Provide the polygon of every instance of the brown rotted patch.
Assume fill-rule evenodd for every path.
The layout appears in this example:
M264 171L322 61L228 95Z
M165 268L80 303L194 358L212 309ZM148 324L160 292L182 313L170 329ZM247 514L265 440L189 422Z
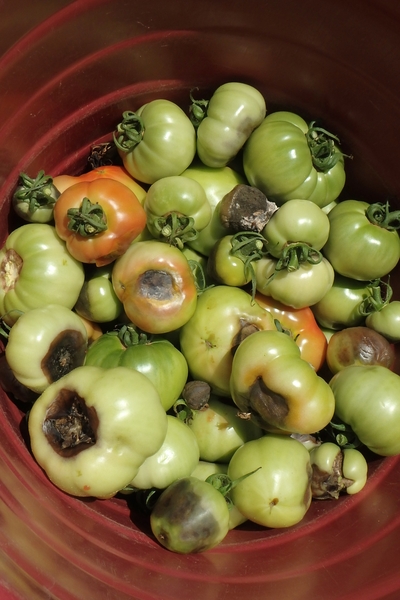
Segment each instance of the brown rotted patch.
M289 407L285 398L269 389L265 384L262 378L258 377L250 389L249 400L249 409L252 413L260 426L266 428L271 425L278 427L283 427L286 419L289 413Z

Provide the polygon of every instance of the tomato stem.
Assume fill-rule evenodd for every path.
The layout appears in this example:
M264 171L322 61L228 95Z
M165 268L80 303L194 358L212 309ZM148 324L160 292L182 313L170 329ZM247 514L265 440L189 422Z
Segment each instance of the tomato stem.
M149 338L147 334L143 332L138 332L136 328L133 324L127 324L129 325L124 325L119 328L116 333L121 342L126 348L137 345L149 343Z
M394 211L390 212L390 206L387 201L386 204L380 203L374 203L370 205L366 211L366 216L372 224L377 225L390 231L394 231L400 229L400 211Z
M60 195L60 193L54 185L52 177L46 175L42 169L34 179L24 173L20 173L19 185L15 191L13 197L16 202L26 202L29 206L29 212L33 213L38 209L44 207L50 207L55 204L56 201Z
M209 102L208 100L195 100L192 94L193 90L191 90L190 95L190 99L192 103L189 108L189 116L190 120L195 128L196 130L202 121L207 115L207 110ZM193 88L197 90L199 88Z
M393 294L393 290L389 283L389 281L386 283L379 279L370 282L370 283L367 287L368 292L370 292L370 295L363 299L358 310L362 316L368 316L368 315L379 311L390 302ZM385 293L382 292L383 288L385 289Z
M75 232L84 237L88 237L96 235L106 230L107 228L107 222L106 217L102 208L99 203L92 203L89 198L84 197L79 208L72 208L67 211L67 215L69 219L68 224L68 229Z
M205 481L210 484L225 497L229 509L233 508L233 503L229 495L232 489L238 485L241 482L250 476L258 471L261 467L261 466L251 472L247 473L235 480L233 480L227 475L223 473L215 473L209 476Z
M313 165L316 169L325 173L334 167L345 156L338 148L336 144L340 143L339 138L321 127L315 127L315 121L312 121L306 134L308 145L311 153Z
M267 254L267 241L260 233L253 231L247 231L234 234L231 239L231 249L230 254L240 259L244 264L244 273L246 278L251 277L252 295L253 302L256 292L256 278L254 268L252 264L253 262L261 259Z
M154 220L154 226L161 240L177 247L182 250L186 242L195 240L197 238L198 234L193 217L189 217L175 212L172 212L167 215L159 217Z
M271 278L275 276L278 271L285 270L289 272L294 271L299 269L301 264L307 262L310 264L319 264L322 260L323 257L321 252L312 247L307 244L300 242L294 242L286 245L283 249L281 255L277 261L274 273L271 276Z
M143 121L137 114L131 111L125 111L123 114L123 119L117 126L116 132L113 135L114 143L119 150L125 153L132 152L136 146L140 143L143 138L145 129Z

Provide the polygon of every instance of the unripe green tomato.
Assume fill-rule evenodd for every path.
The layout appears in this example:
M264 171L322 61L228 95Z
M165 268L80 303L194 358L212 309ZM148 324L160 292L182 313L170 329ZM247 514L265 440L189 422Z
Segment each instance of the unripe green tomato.
M394 343L400 342L400 301L392 301L385 305L382 309L367 316L365 323L367 326L384 336L388 340Z
M167 415L167 432L163 444L157 452L146 459L139 468L138 472L130 485L138 489L149 489L153 488L164 489L171 485L175 480L191 475L199 460L199 449L196 437L187 425L175 416Z
M315 203L309 200L299 199L294 199L286 202L274 213L263 230L262 234L268 242L268 249L269 253L278 258L287 243L296 242L303 242L319 251L322 248L328 239L330 226L328 217L324 211Z
M346 488L346 492L351 495L359 492L365 486L368 475L368 464L363 454L356 449L350 448L343 450L344 457L343 464L343 473L344 477L355 482Z
M250 520L265 527L278 528L288 527L300 522L306 513L311 503L311 474L310 453L300 442L288 436L273 434L268 434L258 439L248 442L238 449L229 463L228 475L233 482L246 474L253 473L236 485L231 492L232 501L241 513Z
M232 242L233 235L227 235L217 241L210 253L207 265L207 273L209 277L217 283L231 286L242 287L249 283L252 278L252 270L251 263L247 269L245 264L241 258L232 254Z
M106 323L117 319L121 314L123 310L123 305L116 295L111 280L111 266L107 266L94 269L83 285L74 310L81 316L91 321L99 323Z
M263 434L262 430L253 422L239 417L237 407L223 402L216 397L211 397L208 403L208 407L204 409L193 411L192 419L188 420L188 425L195 435L197 440L200 452L200 458L209 462L228 463L236 450L247 441L261 437Z
M351 279L335 273L333 285L321 299L311 307L314 315L319 325L328 329L339 330L345 327L354 327L362 324L365 318L360 311L360 307L365 299L371 296L370 282Z
M152 531L159 543L171 551L184 554L203 552L218 545L225 537L229 530L229 511L227 503L223 495L208 482L199 480L195 477L186 477L173 482L158 498L150 516L150 523Z

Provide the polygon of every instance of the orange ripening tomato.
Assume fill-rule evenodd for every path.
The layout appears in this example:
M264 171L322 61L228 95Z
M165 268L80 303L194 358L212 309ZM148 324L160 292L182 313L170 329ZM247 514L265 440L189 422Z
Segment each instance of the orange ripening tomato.
M295 309L287 306L269 297L257 292L255 296L256 302L262 307L270 312L274 319L278 321L284 330L288 330L294 340L300 349L301 357L312 365L317 372L324 365L326 356L327 346L327 341L325 335L319 327L316 321L311 309L307 307L299 309Z
M53 178L53 183L60 193L62 193L70 186L81 181L91 181L104 178L116 180L125 185L135 194L141 204L143 204L147 192L140 184L135 181L125 168L115 165L109 165L105 166L99 167L78 176L60 175Z
M133 243L124 254L116 260L112 270L112 281L115 293L123 304L125 312L132 323L145 332L153 334L161 334L175 331L186 323L194 314L197 304L197 289L195 279L189 263L184 254L176 247L157 240L149 240Z
M54 208L54 220L57 233L66 243L69 253L76 259L83 263L94 263L98 266L110 264L119 256L123 254L135 238L142 232L146 225L146 214L136 195L125 185L113 179L102 178L91 181L80 181L65 190L58 199Z

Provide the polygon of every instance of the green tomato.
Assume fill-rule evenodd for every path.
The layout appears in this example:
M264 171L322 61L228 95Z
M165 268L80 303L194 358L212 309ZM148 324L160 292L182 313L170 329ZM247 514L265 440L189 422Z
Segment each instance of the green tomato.
M205 165L214 168L220 168L226 166L237 154L255 128L259 126L265 117L266 111L265 101L261 93L255 88L247 84L236 82L229 82L218 87L207 104L206 115L201 121L197 129L197 152L200 159ZM195 100L191 111L193 117L196 117L197 110L204 102L197 104Z
M16 323L11 327L5 351L7 362L17 380L23 385L37 393L43 392L50 384L84 363L88 340L86 328L78 315L66 307L59 305L50 304L42 307L30 310L20 316Z
M49 386L35 402L29 414L28 426L32 453L51 481L64 492L76 496L89 496L101 498L110 498L132 481L145 459L158 451L164 441L167 430L167 418L154 385L141 373L125 367L117 367L110 369L88 366L80 366Z
M241 256L234 253L233 250L234 235L226 235L216 242L209 255L207 265L207 274L211 280L220 284L231 286L242 287L251 282L254 274L253 261L246 264Z
M163 99L157 99L143 105L135 112L127 111L123 113L123 119L114 135L114 139L125 168L133 177L141 182L151 184L161 178L181 174L192 162L196 152L196 132L189 118L179 106L173 102Z
M51 177L44 174L44 171L40 171L34 179L21 172L17 188L13 194L12 205L17 215L26 221L33 223L49 223L53 221L53 210L60 193L54 185Z
M277 270L278 259L266 257L255 262L254 266L255 270L256 286L257 290L262 294L266 296L270 296L283 304L298 309L309 307L317 303L328 293L334 282L334 272L332 267L328 260L323 257L319 263L301 262L296 270L290 271L287 269Z
M299 200L293 199L285 203L274 213L262 232L263 235L268 242L268 252L273 256L279 258L283 249L288 243L295 242L303 242L319 251L324 246L328 238L330 225L328 217L321 208L314 203L308 200Z
M167 415L167 429L166 436L162 445L156 453L146 459L139 468L138 472L130 484L133 488L145 490L153 488L164 489L180 478L190 476L197 465L199 461L199 449L195 435L186 424L175 416Z
M244 172L250 184L260 189L269 199L279 204L295 199L306 199L315 203L321 208L328 205L338 197L344 186L345 176L343 155L338 148L333 137L307 123L299 116L291 112L279 111L268 115L250 136L244 148L243 161ZM329 156L320 160L318 154L323 143L329 148Z
M335 405L333 393L327 382L318 375L310 363L301 358L300 350L295 341L285 333L277 331L258 331L244 339L236 350L233 360L230 387L232 399L241 412L251 417L254 422L267 431L303 434L311 434L321 430L328 425L333 416Z
M311 468L309 451L299 442L291 437L282 435L269 434L256 440L248 442L236 451L229 464L228 475L232 480L236 480L250 472L258 470L237 484L231 491L231 497L234 504L246 518L262 526L273 528L282 528L291 526L301 521L308 510L312 500L311 487Z
M74 309L79 315L95 323L105 323L113 321L119 317L123 311L123 307L122 303L115 294L111 279L112 265L90 269L83 285L76 303Z
M229 511L227 503L223 495L212 485L195 477L185 477L174 482L163 492L156 502L150 516L150 524L153 533L161 545L172 551L183 554L203 552L216 546L224 539L229 530Z
M236 185L245 183L245 178L229 167L214 168L199 164L191 166L182 173L183 176L188 177L195 180L202 185L210 205L212 214L210 221L206 227L200 232L195 240L188 242L189 246L203 255L208 257L215 243L221 238L226 235L227 231L220 218L220 204L225 195L232 191Z
M153 383L157 390L164 410L169 410L180 396L186 382L188 374L188 366L183 354L169 341L163 338L152 340L143 335L139 337L133 328L128 327L121 329L122 333L127 331L127 335L121 337L115 332L105 333L92 343L86 354L85 364L105 368L111 368L117 366L125 366L142 373ZM134 342L135 334L137 338Z
M198 233L207 226L211 218L211 208L204 189L200 183L188 177L182 176L171 176L160 179L151 185L147 193L144 206L147 216L147 228L155 239L160 239L179 246L183 246L185 242L196 238Z
M322 499L337 499L341 492L345 491L348 494L352 495L359 492L366 484L368 473L368 464L363 454L356 449L342 449L337 445L331 442L326 442L311 450L310 457L312 468L312 478L311 485L313 498Z
M320 326L332 330L338 330L348 327L354 327L363 324L365 317L361 309L365 301L372 296L372 288L370 282L364 281L358 281L354 279L345 277L335 273L333 284L327 292L318 302L313 304L311 308L316 319Z
M39 223L29 223L16 229L9 234L3 247L0 251L0 313L7 324L12 325L18 318L20 314L47 304L59 304L70 309L74 308L84 281L84 269L82 263L74 259L69 253L64 242L59 238L53 226Z
M387 206L380 204L370 205L366 202L355 200L347 200L341 202L329 212L330 229L329 238L323 249L324 254L331 263L336 272L346 277L362 281L378 279L389 273L398 263L400 256L400 240L397 230L390 229L391 215Z
M224 403L215 396L211 397L206 408L199 410L193 411L187 422L188 426L193 432L196 437L200 453L200 458L205 461L223 463L227 463L237 449L246 442L259 437L263 434L261 428L249 420L244 419L239 416L237 408L231 404Z
M181 350L187 361L190 373L193 379L203 381L209 384L215 394L230 397L230 387L229 383L232 369L233 351L247 332L262 329L275 329L273 318L271 314L253 301L251 295L244 290L239 288L219 285L209 288L199 296L196 311L190 320L180 330L180 344Z
M400 301L392 301L385 305L379 310L370 314L366 317L365 324L372 329L384 336L388 340L395 343L400 342Z
M350 426L353 431L362 443L373 452L382 456L392 456L400 453L400 376L385 367L380 365L366 366L347 366L332 377L330 383L335 399L335 415L344 423Z

